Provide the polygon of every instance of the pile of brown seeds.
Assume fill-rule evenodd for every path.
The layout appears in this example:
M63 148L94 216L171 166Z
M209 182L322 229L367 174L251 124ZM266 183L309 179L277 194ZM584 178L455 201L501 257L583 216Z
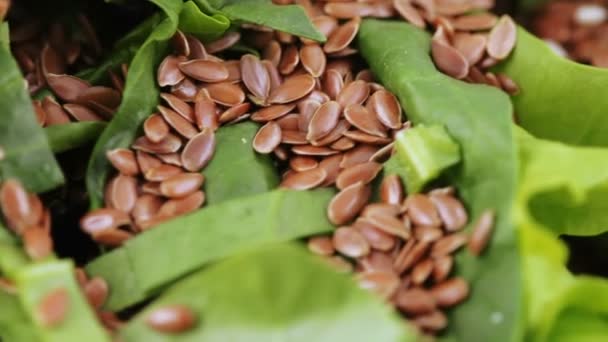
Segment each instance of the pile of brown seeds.
M112 87L94 86L79 78L67 74L73 73L96 64L102 52L102 48L96 33L88 18L82 14L77 16L78 30L73 30L58 21L47 25L30 17L22 23L10 28L10 42L12 51L25 77L31 95L45 87L49 88L57 99L51 96L45 97L42 101L34 100L33 104L40 126L48 126L68 123L74 121L105 121L111 119L120 102L126 76L126 65L123 69L123 76L108 70Z
M577 1L562 1L551 1L539 11L532 22L532 28L537 35L545 40L559 55L573 59L579 62L586 63L599 67L608 67L608 2L583 0Z

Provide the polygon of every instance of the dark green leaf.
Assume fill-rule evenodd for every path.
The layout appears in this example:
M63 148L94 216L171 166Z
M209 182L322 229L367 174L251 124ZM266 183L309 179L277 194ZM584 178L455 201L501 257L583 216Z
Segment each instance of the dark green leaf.
M177 30L179 12L183 3L180 1L157 0L152 1L163 9L167 17L154 30L143 45L139 49L132 62L127 77L126 87L123 93L121 105L113 118L97 142L89 162L86 179L87 188L90 198L92 207L99 207L102 202L104 185L110 168L106 155L107 151L115 148L126 147L136 138L138 131L145 118L150 115L158 103L159 91L156 82L156 69L167 51L168 42Z
M147 341L151 342L170 341L182 342L241 341L255 342L280 341L300 342L371 341L394 342L415 341L414 333L405 329L405 324L373 295L359 288L348 276L337 273L308 252L298 247L289 245L277 245L236 256L186 278L169 289L131 322L121 333L126 341ZM147 315L156 308L174 304L186 305L198 315L198 325L186 333L174 335L161 334L150 329L145 322Z
M233 21L239 21L266 26L281 31L322 42L325 41L325 37L316 29L309 19L301 6L297 5L274 5L271 0L195 0L203 10L211 9L225 15L229 19Z
M96 139L103 131L106 126L106 122L74 122L63 125L56 125L47 127L44 129L48 139L50 147L54 153L59 153L82 146Z
M539 138L556 140L575 145L608 146L608 115L604 112L608 106L608 98L604 93L605 86L608 82L608 70L579 64L558 56L542 41L528 33L523 28L519 28L516 48L507 60L496 67L495 71L505 73L520 86L520 93L512 98L519 124Z
M194 1L187 1L180 15L179 27L182 32L191 34L204 41L211 41L221 37L230 26L230 20L224 16L220 14L207 15L201 11Z
M64 177L53 155L43 130L36 121L33 107L20 71L8 48L4 44L0 44L0 99L0 147L4 154L4 158L0 160L0 180L10 178L18 178L29 191L42 192L50 190L64 183Z
M267 192L279 185L279 177L269 156L256 153L250 145L259 127L255 122L245 122L234 125L221 127L216 134L216 150L213 158L203 172L206 178L205 185L205 192L208 204L213 205L227 200Z
M461 252L458 257L458 274L469 280L473 290L469 300L452 311L446 338L462 341L507 341L520 340L524 329L521 323L522 297L520 263L516 233L511 220L511 208L515 197L516 175L518 168L511 119L512 108L508 97L496 89L486 86L469 84L449 78L436 70L429 55L431 37L423 31L405 23L373 20L364 20L361 27L359 38L361 52L382 84L398 96L409 117L414 123L437 124L445 126L452 138L460 144L462 155L462 164L448 172L448 177L457 187L469 210L469 216L473 222L485 209L494 209L498 213L491 247L479 259ZM501 290L497 291L497 284L501 285Z
M107 307L114 310L122 309L153 294L161 287L209 263L229 256L237 252L266 244L292 240L333 230L326 217L326 208L334 192L326 189L311 191L294 191L278 190L258 195L240 198L205 208L187 216L180 217L160 225L129 241L121 248L97 259L87 266L87 271L94 275L98 275L108 280L112 289Z

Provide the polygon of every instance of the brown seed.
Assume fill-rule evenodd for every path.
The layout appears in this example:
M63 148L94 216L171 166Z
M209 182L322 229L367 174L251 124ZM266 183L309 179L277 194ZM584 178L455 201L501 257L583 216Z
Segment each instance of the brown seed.
M32 217L33 209L28 194L19 181L14 179L8 179L1 185L0 192L0 204L3 213L6 218L11 224L18 234L22 232L22 229L28 226L36 224L38 222L33 222Z
M399 205L403 202L404 190L399 176L395 174L385 176L380 186L380 197L381 201L388 204Z
M103 278L99 277L94 277L86 283L83 290L90 304L96 309L100 309L107 299L109 292L109 287L107 283Z
M433 271L434 263L432 259L426 259L415 266L412 271L411 276L411 280L413 284L418 285L422 285L426 281Z
M227 79L229 75L228 69L223 64L223 63L210 60L199 59L180 63L178 65L180 70L185 74L197 80L210 83L223 81Z
M76 104L65 104L63 107L75 120L80 122L89 121L103 121L103 119L90 109L84 106Z
M306 190L314 188L320 185L324 181L327 176L325 169L321 168L312 169L300 172L294 172L290 174L284 178L280 185L281 187L296 190Z
M386 215L385 213L377 212L373 212L366 216L366 220L375 227L387 233L401 238L405 240L409 239L411 235L411 228L403 221L399 219L394 216Z
M140 169L142 173L146 172L150 169L158 166L162 164L160 160L153 156L145 152L141 151L136 151L136 159Z
M325 146L333 143L343 137L343 135L351 126L349 122L345 120L339 119L335 127L327 134L318 140L311 140L311 144L315 146Z
M501 88L500 81L499 83L497 76L490 72L488 72L483 76L485 76L486 84L500 89Z
M179 98L171 94L167 93L161 93L161 98L178 114L189 122L194 122L194 117L193 108L188 104Z
M388 253L384 253L379 251L373 251L366 256L358 259L359 265L364 271L380 271L384 272L395 273L392 265L392 257Z
M432 273L433 273L433 279L435 283L439 283L444 281L449 275L453 267L454 261L452 256L447 255L435 258L434 259L434 265Z
M125 212L116 209L106 208L101 208L87 213L80 221L80 225L83 231L94 236L106 231L108 231L120 226L129 224L130 220L128 216Z
M516 26L511 17L507 15L503 15L489 33L486 50L489 56L499 60L506 58L514 48L516 40L517 30Z
M194 211L199 208L203 205L205 200L205 196L202 191L198 191L183 198L171 199L162 205L161 209L159 211L159 215L164 215L168 217L173 217L187 214Z
M174 111L159 104L158 108L162 116L167 123L177 132L181 135L188 139L190 139L195 136L198 132L196 128L189 122L180 115ZM175 150L171 152L176 152Z
M147 139L154 143L158 143L167 137L169 133L169 127L163 117L158 114L151 114L145 121L143 127L145 135Z
M367 108L361 105L357 104L352 104L347 106L344 110L344 115L347 120L354 126L360 130L366 133L373 135L382 137L386 137L385 128L382 123L378 120L374 114L367 110Z
M94 103L108 108L113 109L117 108L120 104L121 98L121 94L114 89L108 87L100 86L93 86L83 90L77 98L76 103L84 105L90 105Z
M112 230L107 230L100 232L97 234L93 235L93 239L98 243L106 246L113 247L118 247L128 240L133 237L132 233L123 230L117 229L110 229Z
M363 104L368 97L370 93L370 88L368 83L361 80L357 80L352 82L345 86L337 97L337 101L343 108L355 104Z
M473 228L468 246L469 251L474 255L477 256L481 255L486 248L489 242L493 232L494 228L495 214L493 210L487 210L482 213L473 227Z
M189 47L190 53L188 56L192 59L205 59L208 57L207 52L203 44L196 37L189 35L185 35L186 37L187 43Z
M300 113L298 127L299 130L303 132L308 132L308 128L311 120L314 114L319 108L322 104L316 100L310 99L306 99L298 102L297 106Z
M267 60L263 60L262 63L266 69L268 73L270 81L270 90L271 92L276 89L279 85L283 83L283 80L276 66L271 63L271 62Z
M161 182L160 187L160 192L165 196L171 198L179 198L184 197L200 189L204 181L204 176L199 173L182 173L171 177Z
M365 163L357 164L343 170L338 176L336 180L336 187L341 190L355 183L360 182L366 184L372 181L378 174L382 169L382 165L374 162L367 162Z
M162 199L158 196L149 194L144 194L138 198L133 209L132 214L133 218L137 223L148 220L152 219L159 211L163 203Z
M331 69L326 71L323 78L322 87L323 89L331 99L336 99L341 92L344 86L343 76L335 69Z
M497 77L503 90L507 92L510 95L517 95L519 92L519 88L517 84L510 78L507 75L500 73L497 76Z
M329 148L320 146L306 145L299 145L291 147L291 149L295 154L307 156L327 156L339 153L338 152Z
M362 144L346 152L340 164L340 167L347 168L353 166L357 164L364 163L369 161L371 156L379 149L371 145Z
M355 146L355 142L350 139L346 137L341 137L330 145L330 148L335 149L333 150L345 151L349 150Z
M177 30L177 31L173 36L171 39L171 44L176 54L185 56L189 56L190 54L190 48L188 40L185 34L179 30Z
M41 126L45 126L47 114L45 110L44 110L42 106L42 102L38 100L32 100L32 105L36 114L36 118L39 125ZM1 157L0 160L2 159Z
M290 167L294 170L294 171L299 172L310 170L316 168L319 164L317 160L311 157L300 156L296 156L292 158L291 158L289 162Z
M163 195L160 192L160 183L158 182L145 182L142 186L141 191L145 194L149 194L159 196Z
M237 43L240 39L240 33L233 31L234 32L229 32L225 34L220 38L206 45L207 52L210 54L214 54L228 49Z
M239 86L232 83L226 82L221 82L219 83L213 83L205 87L210 96L215 102L228 107L234 106L244 102L245 98L245 94Z
M179 167L172 165L166 164L162 164L158 166L147 170L144 174L144 178L151 182L161 182L179 174L183 173L183 170Z
M340 105L334 101L329 101L320 106L311 118L308 129L307 138L309 140L317 140L329 134L336 126L341 113Z
M331 53L339 51L347 47L354 39L359 29L360 23L360 18L354 18L335 29L328 37L327 41L324 46L324 51L327 53Z
M463 55L455 48L446 43L434 38L432 41L432 57L438 69L448 75L455 78L460 79L464 78L468 74L469 64Z
M186 306L180 305L171 305L158 308L155 309L148 314L146 318L146 324L151 328L159 332L175 334L190 330L196 325L196 317L194 312Z
M412 6L410 0L393 0L393 5L396 10L406 21L419 28L424 28L426 23L416 8Z
M241 81L242 79L241 68L240 61L236 60L231 60L229 61L225 61L224 64L228 71L228 78L225 80L228 82L237 83Z
M281 127L282 131L289 130L293 131L297 131L299 128L300 114L295 113L291 113L291 114L286 115L275 121Z
M256 97L265 102L269 94L271 82L270 81L270 77L268 71L257 57L249 54L241 56L240 65L243 82L249 91Z
M370 247L365 238L356 230L349 227L340 227L334 231L333 238L333 244L336 250L342 254L349 257L356 258L367 255L370 251Z
M206 89L202 88L195 100L194 113L194 120L198 128L202 130L205 128L215 131L219 127L218 118L216 113L217 109L215 102L211 99Z
M357 229L366 239L372 248L382 251L390 251L395 245L397 240L395 238L392 234L389 234L377 228L368 221L366 220L359 219L353 224L353 228ZM392 267L392 259L391 261L391 269Z
M440 311L434 311L428 314L420 315L415 317L412 322L417 326L422 329L433 332L440 331L446 328L448 324L447 317Z
M412 240L405 245L395 259L394 266L397 270L400 275L411 268L424 258L430 248L430 244L423 242L416 242Z
M300 57L299 56L297 47L292 44L288 44L283 50L282 57L278 67L279 72L283 75L288 75L292 74L298 65L300 61Z
M119 174L112 183L112 185L109 190L109 200L111 204L111 207L122 211L128 214L133 209L137 196L137 179L133 177Z
M490 13L485 12L481 12L462 16L455 18L452 22L453 27L457 30L466 31L471 31L488 30L492 28L497 22L497 17Z
M415 226L414 229L414 235L417 241L426 242L430 243L439 240L443 236L443 232L440 228L436 227L426 226Z
M316 89L314 89L309 95L302 100L302 101L307 100L313 100L320 103L321 104L325 103L331 100L328 95ZM315 83L315 87L319 86Z
M313 24L317 29L320 32L326 37L328 37L336 30L338 26L338 22L335 17L324 15L320 15L312 18L311 20Z
M325 13L335 18L342 19L349 19L357 17L366 17L371 15L372 13L373 6L367 3L349 2L328 2L323 8Z
M444 308L451 307L455 306L463 301L468 297L469 293L469 284L463 279L458 277L447 280L435 286L431 289L431 293L434 298L439 306Z
M285 144L294 145L303 145L308 143L308 142L304 133L299 131L291 130L282 130L281 135L281 143Z
M251 107L251 103L245 102L240 104L233 106L227 109L227 110L220 114L219 119L219 123L228 123L233 121L239 118L247 113Z
M309 44L303 46L300 50L300 59L305 70L314 77L321 77L325 71L326 65L326 57L324 52L322 48L317 44Z
M431 251L431 256L436 257L452 254L467 243L467 236L461 233L453 233L445 236L435 242Z
M45 122L47 126L57 125L61 125L69 123L70 119L68 115L64 109L52 98L52 97L48 96L43 99L42 104L43 109L46 114L46 118Z
M263 55L263 59L266 60L270 61L270 63L276 67L278 67L279 63L280 63L282 54L282 50L281 45L276 41L274 40L267 44L268 45L264 48Z
M150 153L159 153L164 154L177 152L181 148L182 144L181 139L171 133L170 132L167 136L157 143L150 141L147 137L143 136L136 139L132 146L133 149L142 151Z
M335 154L337 155L330 156L323 159L319 164L319 168L325 169L327 176L325 182L320 186L328 186L333 184L339 173L340 167L339 165L343 157L343 154Z
M403 291L399 291L395 299L397 308L408 314L417 315L433 312L436 308L436 302L433 296L427 291L421 288L414 288Z
M272 152L281 142L282 137L281 132L281 128L277 123L273 121L269 121L259 130L253 140L253 149L259 153L267 154Z
M25 228L21 237L23 241L25 251L29 257L33 260L39 260L43 259L52 254L53 250L53 242L49 232L41 228L35 227Z
M48 84L55 94L63 100L69 102L76 102L80 94L85 90L91 86L88 82L74 76L67 75L47 74L47 80Z
M278 119L286 115L294 109L296 105L290 104L286 104L284 105L275 105L263 108L254 113L250 118L254 121L261 122L265 122Z
M373 93L368 102L371 110L377 115L378 120L388 128L397 129L401 128L402 124L402 120L401 107L396 97L391 93L385 90L380 90Z
M345 224L354 219L367 203L371 195L371 188L361 183L356 183L344 189L334 196L330 202L327 211L329 220L335 225L340 225Z
M485 52L486 46L486 37L483 35L477 34L459 33L454 36L453 43L454 47L462 54L467 61L469 65L474 65L478 63L483 57Z
M39 224L44 228L43 224L40 224L42 219L44 221L45 209L39 197L35 193L31 193L28 197L30 204L31 209L31 213L26 220L26 224L33 226Z
M189 141L184 148L181 155L183 167L187 170L193 172L199 171L205 167L211 159L214 153L216 144L215 136L212 130L205 128L202 132L198 134Z
M366 272L359 273L356 280L361 288L371 291L376 294L385 299L390 298L396 292L399 287L400 279L394 272L378 271L364 271Z
M68 292L65 288L57 288L50 291L42 297L36 307L35 314L36 319L43 327L55 327L61 324L65 319L70 308L70 298Z
M197 86L190 79L186 78L177 84L171 87L171 93L177 97L185 101L193 101L198 91Z
M449 232L457 231L464 228L468 220L468 215L462 203L454 197L445 195L431 195L430 199L436 207L440 217L446 230Z
M307 245L309 250L316 255L329 256L334 255L335 251L332 241L332 238L327 236L319 236L308 239Z
M415 225L419 225L439 227L442 223L437 210L435 206L428 196L421 194L414 194L409 196L405 201L405 205L409 216Z
M170 86L174 86L178 84L183 80L184 80L185 76L179 68L179 64L187 60L183 56L177 57L172 55L168 55L163 61L160 65L158 69L157 76L157 81L160 87Z
M311 92L315 86L315 82L314 78L307 74L303 74L288 79L282 84L271 92L269 99L269 102L275 104L283 104L297 100L305 96Z

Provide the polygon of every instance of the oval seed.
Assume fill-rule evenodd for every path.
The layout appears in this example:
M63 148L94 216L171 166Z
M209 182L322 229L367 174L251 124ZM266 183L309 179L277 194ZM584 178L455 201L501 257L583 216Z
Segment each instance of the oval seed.
M362 258L358 259L359 263L361 267L364 271L380 271L385 272L394 273L392 258L389 254L377 251L371 251L370 254Z
M320 15L312 18L311 21L318 31L322 33L325 37L329 37L334 31L338 26L338 21L334 17L326 15Z
M488 38L486 50L489 56L499 60L506 58L514 48L516 40L517 29L511 17L507 15L503 15L498 22L490 32Z
M229 75L228 70L222 63L210 60L199 59L180 63L178 65L179 69L185 74L197 80L210 83L223 81L227 79Z
M433 312L436 308L436 302L434 297L429 292L419 288L413 288L403 291L399 291L396 297L396 305L399 309L408 314L417 315Z
M281 139L281 143L293 145L303 145L308 143L308 142L304 133L299 131L289 130L282 130Z
M323 168L326 172L327 176L325 181L320 186L329 186L333 184L339 173L340 169L340 163L343 157L343 154L335 154L337 155L330 156L323 159L319 164L319 168Z
M366 107L358 104L353 104L347 106L344 110L344 115L348 122L360 130L366 133L382 137L386 137L385 126L377 119L375 115L368 111Z
M289 160L289 164L291 168L292 169L297 172L300 172L313 169L317 167L319 164L317 160L311 157L299 156L295 156Z
M365 271L360 273L356 276L359 287L372 292L385 299L390 298L398 290L400 279L394 272L380 271Z
M31 227L24 230L22 236L21 236L26 254L33 260L40 260L52 254L53 250L53 242L49 232L41 228L35 227Z
M330 148L335 149L333 150L345 151L349 150L355 146L355 142L350 139L346 137L341 137L330 145Z
M336 180L336 187L341 190L349 186L358 182L362 182L366 184L372 181L378 174L382 169L382 165L374 162L368 162L355 165L345 169L339 174Z
M343 108L353 104L363 104L368 97L370 92L370 88L368 83L362 80L357 80L352 82L345 86L337 97L337 101Z
M166 164L162 164L158 166L147 170L144 174L144 178L151 182L161 182L166 180L170 178L183 172L182 168L172 165Z
M227 109L227 110L220 114L219 119L219 123L228 123L233 121L246 114L249 110L252 103L246 102L233 106Z
M445 228L449 233L464 228L468 220L468 216L463 204L454 197L445 195L431 195L430 199L436 207Z
M320 185L325 179L327 175L326 171L322 168L316 168L300 172L295 172L291 173L286 177L283 180L280 185L282 187L295 190L306 190L314 188Z
M128 213L133 209L137 196L137 179L133 177L119 174L111 184L110 191L110 195L109 199L112 207L122 211Z
M164 139L169 133L169 127L164 119L160 115L156 114L151 114L144 122L143 128L145 136L153 143L158 143Z
M329 256L334 255L335 251L331 237L325 236L319 236L308 239L307 245L309 250L316 255Z
M65 288L56 288L43 296L36 307L35 316L42 326L47 327L56 327L64 321L68 313L70 306L70 298L68 292Z
M66 111L68 113L77 121L81 122L90 121L102 121L104 120L93 111L87 107L81 105L75 104L65 104L63 107Z
M324 52L322 48L317 44L309 44L303 46L300 50L300 59L305 70L314 77L321 77L325 71L326 65L326 57Z
M295 154L309 156L327 156L339 153L338 152L326 147L307 145L298 145L291 148L291 149Z
M261 122L265 122L278 119L286 115L292 111L296 106L292 104L285 104L283 105L274 105L267 107L261 109L255 112L250 118L254 121Z
M434 298L439 306L444 308L449 307L455 306L463 301L468 297L469 293L469 285L464 279L457 277L458 278L453 278L435 286L431 289L431 293Z
M331 53L340 51L347 47L354 39L359 29L360 23L360 18L355 18L351 20L335 29L328 38L323 48L326 53Z
M332 238L335 249L342 254L349 257L356 258L367 255L370 251L370 246L362 235L356 230L349 227L340 227L334 231L333 238Z
M271 92L268 102L275 104L283 104L297 100L309 94L314 88L315 84L315 79L309 75L305 74L292 77L288 79Z
M215 136L212 130L205 128L202 132L193 137L186 145L183 150L181 155L183 167L187 170L193 172L199 171L205 167L211 159L215 150L216 141Z
M414 235L417 241L426 242L430 243L439 240L443 236L443 232L441 228L428 226L415 226L414 229Z
M137 138L131 147L136 150L139 150L150 153L156 153L165 154L177 152L181 148L182 144L181 139L174 135L169 132L166 137L157 143L152 142L148 138L144 136Z
M136 176L139 172L139 168L135 156L134 152L128 149L120 148L116 149L107 151L106 156L112 165L122 174L129 176Z
M171 93L177 97L185 101L192 101L195 97L198 91L197 86L188 78L184 78L181 82L171 87Z
M395 245L397 241L394 236L383 231L377 228L368 221L366 220L359 219L353 224L353 228L357 229L366 239L372 248L382 251L390 251ZM392 260L391 262L391 268L392 266Z
M488 30L492 28L497 22L497 17L493 14L484 12L461 16L456 18L452 22L453 27L457 30L466 31L473 31Z
M116 90L108 87L100 86L92 86L82 91L78 97L76 103L84 105L89 105L92 103L96 103L112 109L117 108L120 104L121 98L121 94Z
M377 116L378 120L387 127L393 129L399 129L402 125L402 120L401 107L396 97L391 93L385 90L378 90L372 94L368 102L371 109Z
M171 198L180 198L188 195L200 189L204 181L204 176L199 173L182 173L171 177L161 182L160 187L160 192L165 196Z
M344 85L343 77L338 71L334 69L326 70L322 83L322 88L327 94L330 98L335 100L343 89Z
M460 33L454 36L453 43L454 47L462 54L470 65L474 65L478 63L483 57L485 52L487 38L483 35L477 34L472 34Z
M283 50L282 57L278 67L279 72L283 75L288 75L292 73L299 64L300 60L297 47L292 44L288 44Z
M185 119L190 122L194 122L194 115L192 107L188 104L176 96L166 93L161 93L160 95L163 100L176 112Z
M138 224L143 221L151 220L159 211L163 203L162 199L158 196L149 194L144 194L138 198L133 209L132 214L133 217Z
M447 235L436 241L433 246L431 253L431 256L435 257L452 254L467 243L467 236L463 234L459 233Z
M161 105L158 105L158 108L162 116L169 125L177 132L184 137L189 139L196 135L198 132L194 126L190 122L174 111Z
M142 151L136 151L136 160L142 173L146 172L150 169L158 166L162 164L162 162L157 158L153 156L152 155Z
M387 233L395 236L400 237L405 240L409 239L411 235L410 228L406 223L399 219L393 216L388 215L384 213L378 212L373 212L366 216L366 220L375 227Z
M270 81L270 77L268 71L261 62L258 57L250 54L244 54L240 60L240 65L243 82L249 91L256 97L265 102L269 94L271 82Z
M66 112L59 103L57 103L52 97L48 96L43 99L42 104L43 109L46 114L46 118L45 122L46 126L59 125L66 124L70 122L70 118Z
M23 226L38 223L36 222L29 222L32 216L33 210L28 194L19 181L14 179L8 179L1 185L0 192L0 204L3 213L9 222L16 224L17 233L20 233Z
M94 236L102 232L110 230L123 225L129 224L130 220L128 216L125 212L116 209L106 208L100 208L102 209L97 209L86 214L80 221L80 225L83 231Z
M67 102L76 102L81 93L92 86L87 82L77 77L63 74L62 75L52 74L47 74L47 82L49 86L58 97Z
M188 308L182 305L172 305L170 306L166 306L154 309L146 318L146 324L151 328L157 331L165 333L178 333L186 331L194 327L196 320L194 312Z
M468 244L468 249L472 254L477 256L481 255L487 246L491 237L493 231L494 225L495 215L493 210L485 210L480 216L474 226L472 231L470 240Z
M393 0L393 5L395 9L406 21L419 28L424 28L426 23L416 8L412 6L410 0Z
M218 83L214 83L209 85L204 88L208 91L209 95L215 102L225 106L231 107L244 102L245 98L245 94L241 88L237 85L232 83L226 82L222 82Z
M241 36L239 32L228 32L218 39L206 45L207 52L210 54L214 54L225 50L231 47L240 41Z
M455 78L460 79L464 78L468 74L469 66L468 62L462 54L455 48L446 43L434 38L432 40L432 46L431 50L433 59L438 69L448 75Z
M378 151L378 148L371 145L362 144L346 152L340 164L340 167L347 168L357 164L364 163L369 161L371 156Z
M177 57L172 55L168 55L163 61L160 65L157 72L157 81L160 87L170 86L174 86L178 84L183 80L184 80L185 76L181 71L179 67L180 63L185 61L185 58L183 56Z
M308 128L308 132L306 138L311 141L319 139L329 134L337 125L341 112L341 108L337 101L329 101L320 106L311 118Z
M447 255L435 258L434 259L434 265L432 273L433 275L433 279L435 283L439 283L445 280L449 275L452 269L454 262L452 256Z
M308 128L311 120L314 114L318 109L321 105L321 103L315 100L309 99L305 99L298 102L297 107L300 114L298 122L298 129L302 132L308 132Z
M278 41L273 40L268 43L264 49L263 54L263 59L266 60L271 61L269 62L277 68L281 60L282 50L281 46Z
M87 281L83 289L86 296L90 304L96 309L100 309L107 299L109 292L109 287L107 283L103 278L99 277L95 277L88 281Z
M204 204L205 200L205 194L201 191L197 191L187 196L182 198L171 199L162 205L160 211L159 209L159 214L168 217L173 217L187 214L196 210Z
M199 129L202 130L205 128L215 131L219 127L218 118L216 113L217 109L215 102L211 99L206 89L202 88L195 100L194 113L194 121Z
M426 259L416 265L413 269L411 273L411 279L412 283L416 285L420 285L424 283L428 278L431 274L433 270L434 264L432 259Z
M253 149L259 153L267 154L272 152L281 142L282 138L281 129L279 125L274 121L270 121L260 128L256 134L253 140Z
M111 247L117 247L121 246L124 242L133 237L132 233L123 230L117 229L110 229L112 230L107 230L100 232L97 234L93 235L93 239L98 243Z
M297 131L299 128L299 121L300 114L295 113L291 113L275 121L281 127L282 131L289 130L293 131Z
M385 176L380 186L380 198L382 202L395 205L400 205L403 201L404 192L400 177L395 174Z
M400 274L408 270L425 257L430 247L430 244L423 242L415 242L414 240L410 240L402 249L395 260L394 266Z
M421 194L413 194L408 197L405 202L405 206L407 207L408 215L415 225L419 225L439 227L442 223L436 208L428 196Z
M424 315L420 315L413 318L413 323L417 326L422 329L433 331L438 331L442 330L446 328L448 323L447 318L441 311L435 311Z
M368 201L371 195L371 188L361 183L356 183L344 189L334 196L330 202L327 211L329 220L335 225L341 225L353 220L356 216L363 208Z

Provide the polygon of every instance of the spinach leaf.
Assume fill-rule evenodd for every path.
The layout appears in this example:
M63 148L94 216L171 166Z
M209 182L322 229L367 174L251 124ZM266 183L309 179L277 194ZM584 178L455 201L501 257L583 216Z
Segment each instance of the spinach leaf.
M0 290L0 318L0 341L20 341L35 342L40 341L40 337L32 323L23 310L19 302L18 297Z
M81 342L83 338L82 334L86 331L86 340L92 342L107 342L111 340L101 326L84 296L74 276L74 269L71 261L49 261L29 265L18 272L15 280L18 290L18 294L23 308L34 324L45 342ZM69 308L64 319L58 327L46 327L38 322L37 308L44 296L58 288L62 288L66 290L69 297Z
M523 328L521 323L522 297L520 264L516 232L511 221L512 205L515 195L518 168L511 121L512 108L508 97L502 92L484 85L473 85L452 79L437 71L429 55L431 37L425 32L406 23L374 20L364 20L359 33L359 40L361 52L382 84L398 96L408 116L415 123L444 125L452 138L460 145L462 153L462 163L448 173L448 177L457 187L469 210L469 217L473 223L485 209L496 209L497 219L491 245L482 257L476 258L464 252L458 255L458 274L470 281L473 291L470 299L452 311L446 338L462 341L507 341L520 340ZM498 283L502 291L495 290Z
M332 231L333 227L326 217L326 208L334 192L325 188L313 191L296 191L276 190L258 195L236 199L202 209L190 215L180 217L158 226L126 242L124 246L96 259L86 267L91 275L98 275L108 280L111 290L107 308L114 310L122 309L154 294L161 287L209 263L229 256L239 251L267 244L292 240L316 234Z
M82 146L96 139L103 131L106 126L106 122L75 122L63 125L56 125L47 127L44 129L51 148L54 153L59 153Z
M332 341L384 341L415 341L415 334L405 326L396 315L371 294L361 289L345 275L337 273L307 251L292 245L274 245L236 256L185 278L170 288L126 326L121 335L128 341L252 341L314 341L319 342ZM185 305L195 311L199 319L197 326L186 333L175 335L160 334L148 328L145 322L147 315L156 308L175 304Z
M608 231L608 175L603 171L608 169L608 148L570 146L557 142L545 141L533 137L521 129L517 129L517 136L519 141L521 165L520 174L520 183L518 187L518 201L524 208L523 212L527 220L533 221L557 234L580 235L595 235Z
M0 148L5 156L0 159L0 181L9 178L18 178L29 191L42 192L50 190L64 183L64 178L58 164L53 155L43 130L36 121L34 111L21 73L6 44L0 44L0 105ZM7 26L3 23L4 31L8 31Z
M163 0L150 0L162 8L167 17L154 30L143 45L139 49L134 58L129 69L126 85L120 106L114 117L102 134L96 144L89 162L86 178L87 188L93 208L99 207L102 203L104 185L110 169L110 164L106 157L106 151L121 147L127 147L135 138L142 123L152 112L158 103L159 91L156 82L156 68L166 53L169 41L177 30L178 16L183 3L179 1Z
M232 21L239 21L266 26L274 29L317 41L324 42L325 38L312 24L301 6L297 5L274 5L271 0L194 0L204 11L208 11L214 14L219 12Z
M223 15L219 14L207 15L201 11L194 1L187 1L184 5L182 12L180 14L179 29L185 33L191 34L204 41L211 41L220 37L230 26L230 20Z
M208 205L213 205L227 200L266 192L277 187L280 181L271 158L267 155L261 155L255 152L251 146L251 142L259 128L258 124L251 122L246 122L223 127L216 132L216 150L213 158L203 172L206 178L205 183L205 192Z
M516 49L507 60L496 67L494 71L505 73L519 85L521 92L512 98L519 124L539 138L556 140L575 145L608 146L608 115L605 115L605 110L608 106L608 98L604 93L605 86L608 82L608 70L579 64L556 55L544 42L528 33L522 28L518 28Z

